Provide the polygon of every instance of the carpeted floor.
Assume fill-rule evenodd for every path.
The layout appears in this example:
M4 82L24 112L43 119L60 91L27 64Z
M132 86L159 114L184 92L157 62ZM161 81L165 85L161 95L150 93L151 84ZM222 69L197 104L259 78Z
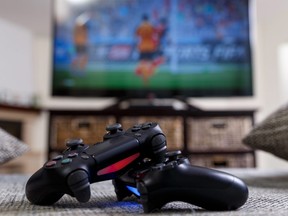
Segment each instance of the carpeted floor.
M79 203L72 197L65 195L62 199L52 206L39 206L33 205L25 198L25 184L29 177L26 175L7 175L2 174L0 177L0 215L58 215L62 216L74 215L78 216L83 215L131 215L144 214L142 207L138 202L136 198L130 198L120 202L117 201L111 181L100 182L92 184L91 188L92 192L92 197L88 203ZM154 213L148 215L199 215L203 216L218 215L228 216L253 215L288 215L288 170L271 171L248 169L223 170L233 174L244 180L248 184L249 190L249 198L245 205L236 211L220 212L211 212L183 202L173 202L166 205L160 212Z

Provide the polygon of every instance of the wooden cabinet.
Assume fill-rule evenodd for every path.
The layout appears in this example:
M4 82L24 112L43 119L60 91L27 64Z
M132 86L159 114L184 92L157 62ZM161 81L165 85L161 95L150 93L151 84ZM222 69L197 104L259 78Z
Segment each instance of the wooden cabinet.
M90 144L102 141L102 138L106 131L105 129L107 125L117 122L121 123L125 130L135 124L153 121L158 123L166 135L168 150L181 150L183 154L189 158L193 165L212 167L255 167L255 156L254 151L243 144L241 139L252 129L254 110L244 111L208 111L188 109L186 110L175 110L171 108L152 107L121 109L117 107L111 107L104 110L98 111L76 110L78 111L64 110L50 110L50 120L49 143L48 150L50 158L65 149L65 140L69 138L77 138L81 137L85 143Z

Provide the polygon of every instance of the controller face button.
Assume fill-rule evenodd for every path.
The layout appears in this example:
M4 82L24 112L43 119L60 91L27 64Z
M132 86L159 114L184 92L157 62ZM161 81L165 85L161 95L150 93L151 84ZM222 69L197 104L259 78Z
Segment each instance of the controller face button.
M63 155L59 155L55 157L54 156L53 160L56 161L63 159Z
M72 159L68 158L64 159L61 161L61 164L68 164L72 162Z
M46 163L45 166L46 167L51 167L55 166L57 162L55 161L50 161Z
M80 157L85 160L89 159L89 156L85 154L81 154L81 156Z
M73 153L68 154L68 158L73 158L79 155L78 154L78 153L75 152Z

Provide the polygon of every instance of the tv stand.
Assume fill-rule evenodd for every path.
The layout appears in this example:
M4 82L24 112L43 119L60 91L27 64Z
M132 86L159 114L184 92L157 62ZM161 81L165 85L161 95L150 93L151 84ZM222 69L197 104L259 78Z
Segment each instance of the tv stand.
M256 163L254 150L249 148L242 143L242 139L252 128L254 120L254 110L202 110L180 100L174 99L157 99L149 100L128 98L120 100L112 106L102 110L50 110L50 130L48 152L50 158L67 148L64 144L67 138L75 137L81 137L88 144L93 144L102 140L102 136L107 125L117 122L121 123L124 128L128 128L135 124L152 121L158 122L166 136L168 149L171 151L176 150L181 150L184 155L188 157L192 164L209 167L255 167Z
M185 110L201 112L203 110L189 103L188 102L186 98L182 98L178 97L180 98L146 98L140 99L126 98L118 99L113 108L124 109L151 109L164 110L162 109L168 110L166 109L175 110Z

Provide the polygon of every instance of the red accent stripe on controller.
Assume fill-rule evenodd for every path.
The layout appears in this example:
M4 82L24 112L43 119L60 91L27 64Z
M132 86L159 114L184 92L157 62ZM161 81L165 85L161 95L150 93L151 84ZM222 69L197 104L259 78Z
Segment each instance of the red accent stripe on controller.
M117 162L102 169L97 172L97 174L98 176L111 173L115 172L122 169L123 168L129 164L137 158L139 157L140 153L136 153L136 154L130 156Z

